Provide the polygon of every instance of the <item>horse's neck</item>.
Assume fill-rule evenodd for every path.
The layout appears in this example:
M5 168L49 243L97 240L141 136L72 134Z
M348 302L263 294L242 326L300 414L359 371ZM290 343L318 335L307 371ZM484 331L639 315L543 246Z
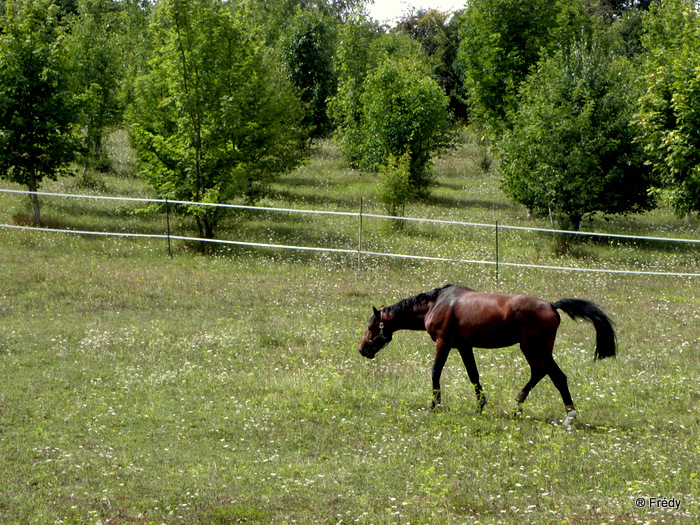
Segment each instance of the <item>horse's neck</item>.
M425 316L429 308L425 308L406 310L399 312L393 312L390 310L390 316L387 320L388 324L392 331L403 330L417 330L422 331L426 330L425 325Z

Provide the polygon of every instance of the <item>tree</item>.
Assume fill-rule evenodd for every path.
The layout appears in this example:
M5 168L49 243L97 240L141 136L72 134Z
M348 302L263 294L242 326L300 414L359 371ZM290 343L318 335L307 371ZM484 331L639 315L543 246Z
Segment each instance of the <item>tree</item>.
M245 6L249 9L249 15L253 17L256 24L262 27L265 34L266 42L271 45L275 45L281 40L297 14L307 11L334 18L338 21L343 22L347 21L359 7L368 0L246 0Z
M297 14L283 39L283 49L292 80L298 91L301 99L306 105L305 123L310 129L312 136L319 137L327 136L332 131L331 120L327 113L327 102L337 91L337 75L335 69L334 59L337 37L337 20L318 10L305 10Z
M361 141L357 144L361 162L370 169L378 169L392 159L398 159L407 153L410 160L408 166L410 184L417 196L426 196L431 179L429 172L432 155L449 148L453 140L450 116L448 109L449 99L437 82L429 74L422 63L406 58L397 61L387 60L369 76L361 99L362 111L359 134Z
M517 108L520 85L526 79L537 62L555 50L570 47L575 40L591 33L594 23L586 0L481 0L471 0L461 15L461 37L459 57L464 69L464 80L469 96L470 107L475 115L483 119L496 138L509 127L509 117Z
M164 0L155 10L153 19L154 51L149 70L138 80L135 103L130 108L131 133L147 178L162 195L194 202L221 203L242 197L251 202L258 198L275 175L296 166L304 155L304 138L300 124L301 114L299 102L277 58L224 0ZM219 208L192 206L185 211L194 215L201 237L212 238L221 216Z
M120 0L121 9L119 46L122 54L122 74L119 95L123 111L135 102L136 84L148 70L148 63L155 45L153 32L148 28L157 4L148 0Z
M562 228L578 230L584 218L598 212L613 214L643 211L651 208L655 202L648 192L652 178L639 144L635 142L631 121L638 91L635 70L627 59L611 55L604 42L597 40L593 42L581 42L568 51L561 50L542 62L524 84L520 94L520 104L512 122L512 130L507 132L500 146L503 156L502 168L504 192L514 201L523 204L535 215L548 216Z
M693 211L700 213L700 15L696 9L697 3L691 0L668 0L654 5L645 21L646 33L642 40L649 51L644 65L646 89L641 98L636 120L639 130L639 140L649 157L654 170L660 177L663 184L662 194L667 198L678 213L689 215Z
M18 0L6 4L6 12L3 22L3 31L0 35L0 176L28 187L29 191L36 192L45 177L55 179L74 157L77 145L74 135L75 104L67 83L63 51L60 45L61 30L58 23L58 8L48 0ZM31 195L34 224L42 224L38 197L35 193Z
M558 5L548 0L471 0L462 14L460 57L465 69L465 83L468 90L473 111L486 120L494 130L500 129L506 121L507 114L515 108L519 84L525 79L531 68L539 59L543 50L549 46L550 32L555 25Z
M433 70L433 74L450 98L450 107L456 118L465 120L467 116L466 94L464 91L461 72L461 65L457 59L460 38L459 33L459 14L452 16L448 13L435 10L425 10L421 9L405 15L398 23L394 31L406 34L419 43L429 58Z
M341 38L338 66L340 79L338 94L330 104L337 125L336 134L342 149L354 164L364 169L377 171L408 154L410 158L409 169L413 196L427 196L430 180L429 171L432 155L450 147L453 139L449 99L439 84L432 76L428 60L419 43L400 33L379 35L365 18L346 23Z
M352 146L360 118L360 99L368 73L378 64L379 58L376 45L383 34L374 24L363 15L359 15L349 19L341 28L336 56L338 80L338 90L335 96L329 101L328 110L336 128L337 136L344 150L352 156Z
M81 102L81 123L84 133L84 164L86 169L90 165L103 170L107 168L107 157L103 147L103 138L106 127L120 123L122 107L119 92L123 71L121 28L121 5L112 0L80 0L78 6L79 14L74 19L68 41L68 48L72 66L72 80Z

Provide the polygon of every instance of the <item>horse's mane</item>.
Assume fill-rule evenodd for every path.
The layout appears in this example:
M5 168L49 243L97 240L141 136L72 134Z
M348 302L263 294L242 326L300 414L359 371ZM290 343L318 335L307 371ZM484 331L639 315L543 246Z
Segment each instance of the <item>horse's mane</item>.
M426 308L429 302L435 301L441 292L447 288L453 286L452 284L447 284L428 292L422 293L410 298L404 299L391 306L386 308L395 316L403 314L407 312L415 312L420 311Z

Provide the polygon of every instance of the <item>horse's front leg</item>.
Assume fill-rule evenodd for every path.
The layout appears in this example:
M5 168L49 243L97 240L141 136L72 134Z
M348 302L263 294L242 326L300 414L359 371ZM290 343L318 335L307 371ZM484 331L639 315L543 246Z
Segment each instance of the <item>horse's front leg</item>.
M434 409L441 404L440 377L451 348L450 346L438 341L436 347L436 354L432 370L433 397L432 408Z

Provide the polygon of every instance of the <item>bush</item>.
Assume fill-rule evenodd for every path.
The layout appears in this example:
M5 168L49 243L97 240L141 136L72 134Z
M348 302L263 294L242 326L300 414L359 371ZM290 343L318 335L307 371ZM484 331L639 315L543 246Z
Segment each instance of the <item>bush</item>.
M401 157L397 158L391 155L388 163L379 171L382 175L379 185L379 195L389 215L396 216L403 215L405 208L405 204L414 198L415 194L410 178L410 152L406 152Z

